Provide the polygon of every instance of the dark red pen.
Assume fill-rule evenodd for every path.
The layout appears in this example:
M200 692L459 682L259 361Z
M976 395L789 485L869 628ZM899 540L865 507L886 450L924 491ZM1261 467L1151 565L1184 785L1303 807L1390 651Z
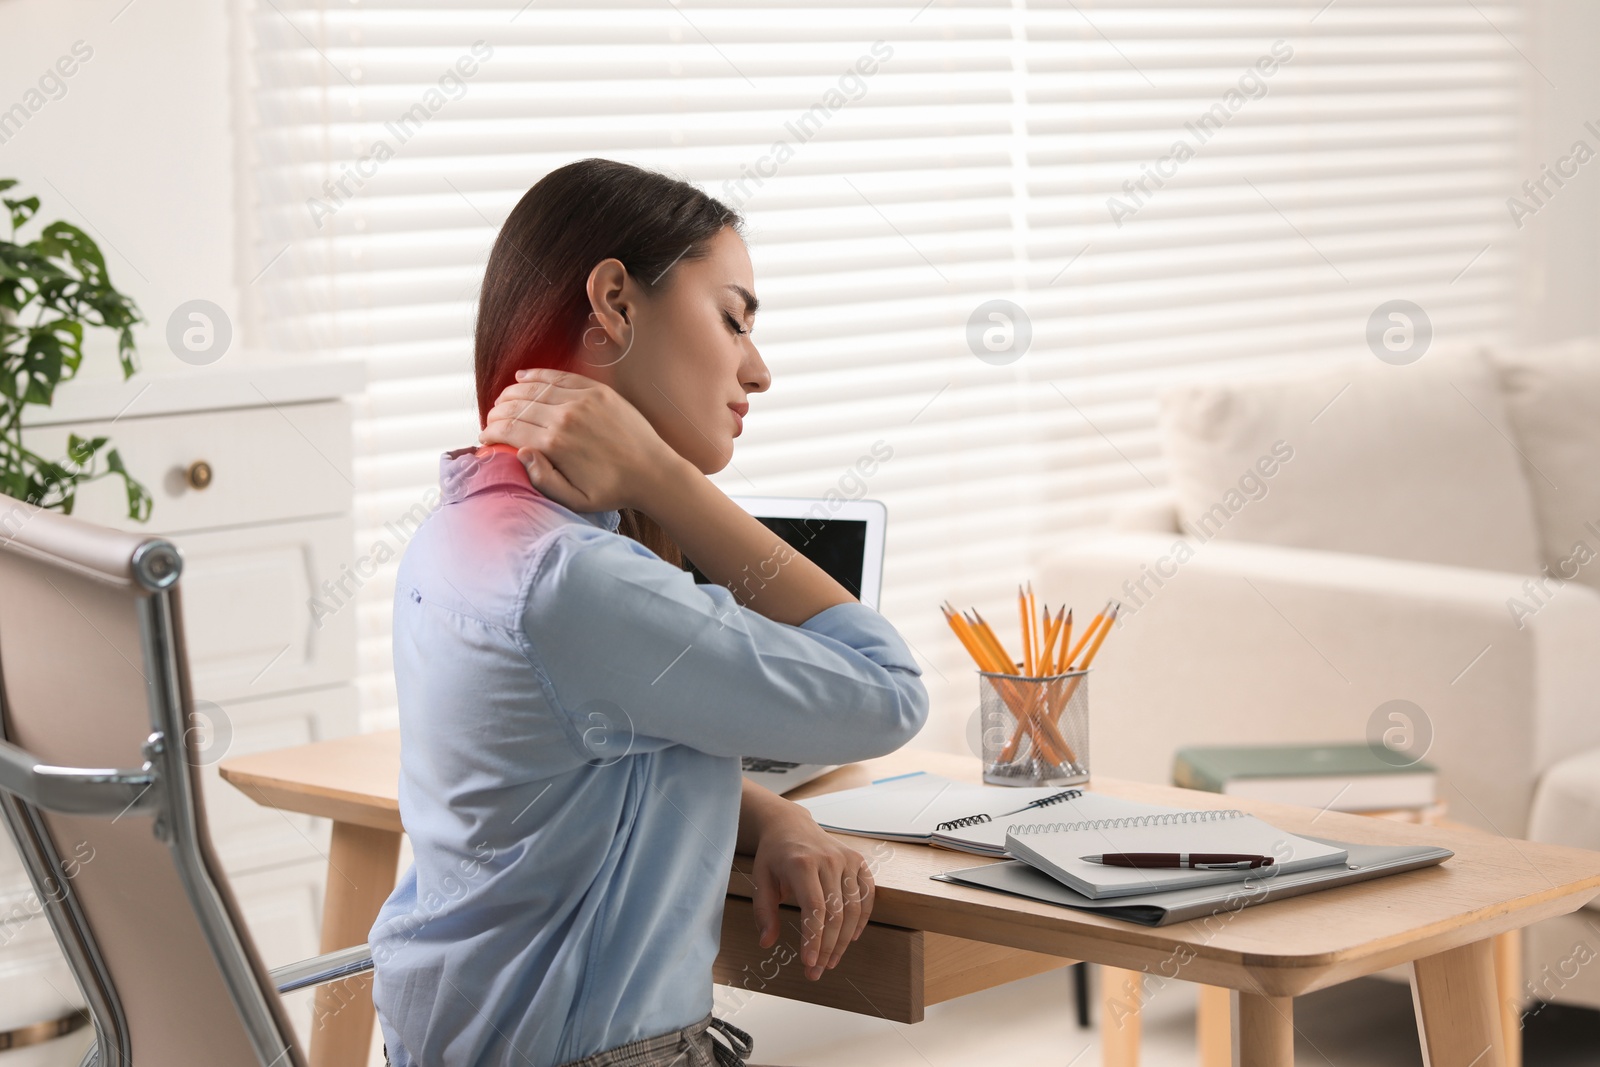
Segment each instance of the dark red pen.
M1110 853L1080 857L1084 861L1103 865L1136 868L1182 868L1202 870L1245 870L1274 865L1274 859L1269 856L1221 853Z

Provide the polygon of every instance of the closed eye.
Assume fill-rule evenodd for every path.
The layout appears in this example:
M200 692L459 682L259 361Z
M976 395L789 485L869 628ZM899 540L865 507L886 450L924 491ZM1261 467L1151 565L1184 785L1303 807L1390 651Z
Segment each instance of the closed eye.
M750 332L742 327L731 314L724 312L724 318L728 325L733 329L736 334L743 335Z

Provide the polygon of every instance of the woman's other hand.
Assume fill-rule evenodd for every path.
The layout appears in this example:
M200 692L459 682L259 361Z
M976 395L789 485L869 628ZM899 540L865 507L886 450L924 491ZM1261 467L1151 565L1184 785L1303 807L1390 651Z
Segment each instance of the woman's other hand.
M520 370L516 382L505 387L488 413L480 444L501 443L515 446L535 489L571 510L590 512L632 507L648 511L646 497L665 483L676 466L683 463L636 408L609 386L577 373L537 368Z
M849 943L858 938L867 925L874 898L874 883L866 860L858 851L840 844L822 830L804 808L784 802L793 810L764 819L755 851L753 873L755 887L753 905L762 948L770 948L779 938L779 903L792 903L800 909L802 937L800 960L808 979L815 980L838 963Z

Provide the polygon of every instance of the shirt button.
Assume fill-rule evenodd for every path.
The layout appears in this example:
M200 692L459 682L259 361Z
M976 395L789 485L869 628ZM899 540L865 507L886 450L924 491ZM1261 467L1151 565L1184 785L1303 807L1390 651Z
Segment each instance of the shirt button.
M419 589L412 588L410 592L411 599L415 602L420 603L422 599Z

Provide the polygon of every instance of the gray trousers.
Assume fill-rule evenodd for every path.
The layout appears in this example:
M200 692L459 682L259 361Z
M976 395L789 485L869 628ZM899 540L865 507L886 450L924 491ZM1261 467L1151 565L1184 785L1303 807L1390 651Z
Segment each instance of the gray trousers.
M749 1033L709 1014L704 1018L684 1028L656 1036L644 1038L567 1063L561 1067L758 1067L746 1063L744 1057L751 1053L754 1044ZM713 1038L713 1032L722 1037L727 1044L720 1043ZM385 1047L385 1064L389 1063Z

